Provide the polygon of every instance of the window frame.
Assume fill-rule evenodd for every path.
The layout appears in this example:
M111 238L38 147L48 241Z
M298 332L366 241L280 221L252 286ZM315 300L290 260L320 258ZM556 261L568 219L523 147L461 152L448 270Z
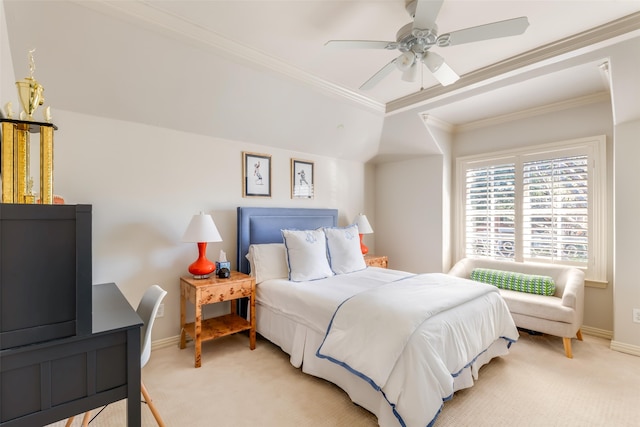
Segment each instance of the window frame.
M455 260L475 255L466 255L466 170L486 166L515 163L516 182L515 187L516 204L515 209L515 233L522 235L523 179L523 164L532 159L549 159L563 156L563 152L579 150L586 152L588 159L588 201L589 231L588 242L589 252L587 265L578 267L584 270L586 280L597 282L607 282L607 277L607 210L606 135L588 137L486 153L459 157L456 158L455 186L455 206L454 249ZM524 262L522 247L516 244L514 262ZM555 265L574 265L556 262Z

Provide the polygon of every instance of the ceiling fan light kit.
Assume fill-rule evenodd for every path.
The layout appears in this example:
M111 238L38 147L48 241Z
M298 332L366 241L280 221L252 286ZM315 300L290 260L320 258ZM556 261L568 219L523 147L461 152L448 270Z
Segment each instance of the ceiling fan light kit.
M404 73L410 70L413 66L415 62L416 56L413 52L403 52L397 59L395 63L397 68Z
M423 59L424 64L439 82L443 87L454 83L460 78L451 67L446 64L441 56L433 52L428 52Z
M405 81L409 82L413 82L417 81L418 75L419 64L415 64L415 65L411 67L407 70L403 72L402 76L402 80Z
M525 32L529 24L526 16L477 26L439 35L436 19L444 0L406 0L405 8L414 21L405 25L396 33L396 41L336 40L329 40L324 46L345 49L358 48L398 50L402 53L377 72L359 88L364 90L371 89L395 69L402 71L402 80L410 82L416 81L420 64L424 63L429 70L441 85L445 86L456 82L460 77L444 60L440 55L429 50L433 46L444 47L492 39L519 35Z

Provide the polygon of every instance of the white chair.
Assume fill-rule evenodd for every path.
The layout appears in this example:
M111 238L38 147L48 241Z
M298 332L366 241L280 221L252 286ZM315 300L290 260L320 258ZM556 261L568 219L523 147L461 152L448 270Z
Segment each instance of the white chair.
M143 296L136 310L136 311L144 323L141 329L141 369L145 366L150 359L151 351L151 335L152 329L158 309L162 300L166 296L167 292L157 285L153 285L147 289ZM155 419L159 427L166 427L144 384L141 379L141 392Z
M159 306L167 292L157 285L151 285L145 292L138 305L136 312L143 321L143 325L140 332L141 336L141 369L145 366L150 359L151 351L151 337L152 329ZM159 427L166 427L147 390L141 380L141 392L155 419ZM91 411L87 411L84 415L82 425L84 427L88 426ZM67 420L66 427L70 427L75 417L71 417Z

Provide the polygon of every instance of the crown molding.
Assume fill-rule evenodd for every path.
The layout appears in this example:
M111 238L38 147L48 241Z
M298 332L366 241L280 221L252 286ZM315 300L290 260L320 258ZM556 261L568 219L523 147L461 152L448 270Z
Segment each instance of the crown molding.
M424 113L420 115L423 122L427 127L432 127L430 126L436 127L448 133L452 133L456 130L456 126L450 123L427 113Z
M485 82L489 82L497 77L567 53L592 46L597 43L601 43L640 29L640 11L577 34L520 54L499 62L465 74L454 84L447 86L434 86L389 102L386 111L388 113L412 107L431 99L440 97L467 87Z
M122 2L103 0L88 1L84 0L70 0L77 4L111 16L132 18L137 22L144 22L163 34L182 39L212 48L228 57L243 61L251 65L257 65L314 87L326 93L338 96L380 113L390 113L416 106L428 100L440 97L468 87L490 82L498 77L554 57L604 42L640 29L640 11L600 26L526 52L499 62L465 74L455 83L446 87L437 85L383 104L361 94L320 78L271 56L226 38L196 23L162 9L155 4L144 0Z
M611 101L611 97L610 93L606 91L596 93L537 107L532 108L488 118L453 126L455 132L463 132L501 124L513 121L569 109L601 102Z
M236 41L232 41L196 23L162 9L156 5L146 1L130 1L124 2L99 0L87 2L86 0L71 0L75 3L112 16L125 16L149 24L157 30L159 29L163 34L182 39L212 48L219 52L223 52L226 56L241 60L252 65L256 64L280 74L315 87L326 93L333 94L380 113L385 113L385 104L364 96L358 93L313 75L278 59L251 48Z

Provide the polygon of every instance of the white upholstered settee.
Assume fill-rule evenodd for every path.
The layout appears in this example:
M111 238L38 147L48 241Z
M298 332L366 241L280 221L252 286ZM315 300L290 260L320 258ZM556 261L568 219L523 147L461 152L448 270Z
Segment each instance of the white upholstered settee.
M566 356L572 359L571 339L575 337L582 341L581 328L583 319L584 297L584 274L582 270L572 267L546 264L526 263L475 258L464 258L456 263L448 274L469 279L474 268L485 268L529 274L549 276L554 280L556 287L554 295L548 296L503 289L499 290L504 299L517 326L522 328L552 335L562 337Z

